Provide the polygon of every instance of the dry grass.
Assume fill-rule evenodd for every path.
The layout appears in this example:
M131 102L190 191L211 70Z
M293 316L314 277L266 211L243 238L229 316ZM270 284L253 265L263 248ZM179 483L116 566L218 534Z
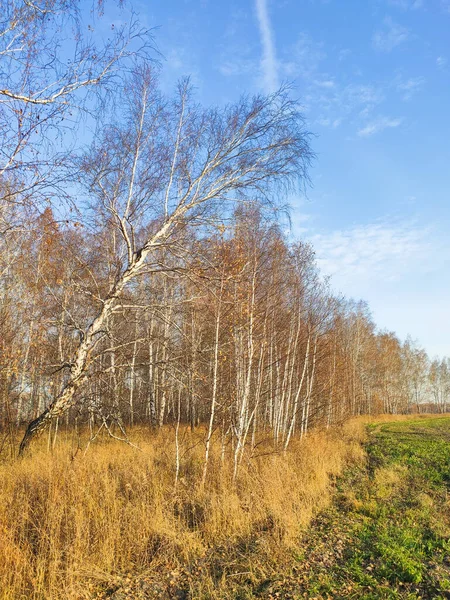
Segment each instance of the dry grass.
M0 598L11 600L26 598L51 600L92 598L95 590L119 577L143 573L156 575L202 562L203 570L197 579L196 597L226 597L227 578L236 567L236 553L245 554L241 545L257 541L249 569L261 576L289 547L318 510L328 503L330 491L330 480L341 473L347 464L362 458L361 441L364 434L363 420L350 422L339 431L311 433L304 441L294 440L288 453L275 453L268 443L262 442L258 447L259 455L245 456L236 485L232 483L232 464L227 458L222 463L218 441L214 445L206 489L200 489L204 450L198 433L182 432L180 478L175 488L175 443L173 431L168 428L155 434L142 430L132 433L142 451L104 437L74 457L70 436L62 434L53 452L49 453L44 439L31 457L18 461L5 461L0 466Z
M379 424L384 423L408 421L415 420L427 420L431 418L442 418L449 417L450 413L413 413L409 414L383 414L368 416L363 416L352 420L355 421L362 420L365 424L374 423Z

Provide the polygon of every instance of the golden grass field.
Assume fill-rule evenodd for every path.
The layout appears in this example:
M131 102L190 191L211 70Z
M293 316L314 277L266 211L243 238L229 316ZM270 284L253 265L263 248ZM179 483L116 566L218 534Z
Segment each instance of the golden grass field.
M267 541L277 548L289 546L317 511L327 504L330 491L330 478L339 475L347 463L363 456L360 445L364 429L362 423L356 421L339 430L311 434L304 441L294 440L288 453L278 453L263 439L252 455L247 454L242 464L237 482L233 485L231 460L222 457L219 442L214 443L206 487L200 489L204 451L201 433L180 432L180 469L178 482L175 486L175 435L170 427L154 433L142 429L133 431L131 437L140 450L106 437L100 438L85 450L75 452L72 434L62 432L53 450L49 452L45 438L39 441L32 454L20 460L4 458L0 465L0 599L32 598L49 600L91 598L94 590L112 579L131 573L155 573L189 564L210 551L251 535L260 530L266 532Z
M132 430L130 437L139 449L104 436L87 446L87 436L77 451L72 432L61 432L54 448L50 450L43 437L33 449L33 453L20 460L0 456L0 600L39 599L83 599L100 597L110 582L145 574L156 581L165 573L185 568L204 559L204 566L196 584L198 597L225 597L238 545L257 538L258 552L253 552L251 570L259 570L258 577L282 558L317 512L328 504L332 490L331 482L348 465L365 459L361 443L364 439L366 419L360 418L325 432L312 432L303 441L294 439L287 453L275 451L269 440L262 439L254 451L245 455L237 482L232 482L232 460L221 452L220 440L214 440L206 485L201 487L204 452L204 431L192 433L187 429L179 432L179 477L176 483L175 438L174 429L164 428L157 433L141 429ZM229 562L227 569L217 568L218 561Z

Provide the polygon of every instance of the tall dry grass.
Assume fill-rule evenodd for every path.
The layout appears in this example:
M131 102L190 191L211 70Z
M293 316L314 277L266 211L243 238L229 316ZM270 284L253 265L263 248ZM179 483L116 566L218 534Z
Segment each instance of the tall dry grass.
M214 441L206 487L200 488L204 451L201 435L183 431L180 436L180 469L176 486L175 441L173 430L166 428L157 434L137 429L132 436L141 451L108 438L100 438L84 452L74 453L70 434L62 434L51 453L43 439L32 455L19 461L6 460L0 466L0 599L11 600L26 598L52 600L93 598L95 591L122 577L144 573L158 580L164 573L190 569L192 565L199 565L194 597L226 597L226 588L235 569L249 568L249 576L263 577L265 569L273 568L318 510L329 501L331 478L338 476L350 461L361 460L364 426L362 421L353 421L339 430L312 433L303 440L294 440L288 453L276 453L267 441L262 440L253 453L246 453L236 484L232 483L232 461L222 457L219 440ZM238 564L248 550L253 558L244 565Z

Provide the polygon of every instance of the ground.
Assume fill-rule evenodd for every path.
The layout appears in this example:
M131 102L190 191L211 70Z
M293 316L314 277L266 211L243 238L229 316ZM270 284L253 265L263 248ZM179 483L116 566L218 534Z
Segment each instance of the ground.
M371 424L365 449L367 458L363 464L353 467L335 482L334 500L328 509L320 513L298 542L286 552L280 552L279 563L274 556L270 522L251 538L236 540L228 547L218 548L188 568L167 570L158 579L130 574L113 582L95 597L122 600L135 598L190 599L225 598L245 599L260 598L267 600L308 598L313 599L450 599L450 500L448 496L450 481L450 417L435 417ZM214 580L221 591L218 596L214 586Z
M330 508L319 516L305 536L298 554L298 574L274 586L271 595L280 598L350 598L381 599L450 598L450 505L448 495L450 479L450 419L444 418L388 423L372 427L367 448L367 463L364 469L359 468L347 473L338 484L334 502Z

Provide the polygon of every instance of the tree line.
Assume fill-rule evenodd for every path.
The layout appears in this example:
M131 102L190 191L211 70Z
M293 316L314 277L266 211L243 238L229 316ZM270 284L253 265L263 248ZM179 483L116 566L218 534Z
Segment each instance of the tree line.
M215 433L233 438L243 446L259 429L267 432L278 446L286 447L294 434L304 435L311 426L328 427L353 415L421 411L433 402L434 410L446 411L450 382L449 359L430 361L424 351L408 340L403 343L392 333L377 331L366 304L335 297L316 267L313 248L307 243L288 244L278 225L264 215L255 204L240 206L225 224L207 235L203 227L197 233L185 228L170 243L154 250L152 261L126 289L106 317L89 358L84 382L75 392L72 408L64 415L68 424L76 420L125 428L139 423L159 427L166 423L188 423L193 429L201 424L207 427L207 440ZM80 224L58 223L49 207L20 232L13 230L2 238L0 326L1 352L0 357L1 421L4 428L10 422L19 426L43 413L69 383L74 357L116 276L115 236L105 241L105 231L90 232Z

